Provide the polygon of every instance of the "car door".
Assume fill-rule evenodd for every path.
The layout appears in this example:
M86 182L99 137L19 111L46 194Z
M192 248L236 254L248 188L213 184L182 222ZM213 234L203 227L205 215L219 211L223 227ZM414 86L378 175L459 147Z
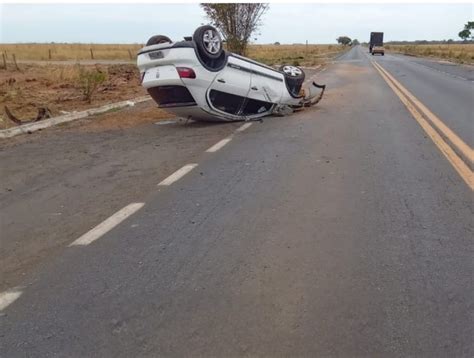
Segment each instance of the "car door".
M209 88L208 95L208 100L212 109L232 115L239 115L249 91L251 79L251 64L232 56L229 56L227 65L223 70L219 72Z
M278 72L268 68L252 63L251 66L252 72L250 90L248 94L248 100L243 112L244 115L260 114L270 111L275 103L279 103L281 99L285 84L284 83L284 76Z

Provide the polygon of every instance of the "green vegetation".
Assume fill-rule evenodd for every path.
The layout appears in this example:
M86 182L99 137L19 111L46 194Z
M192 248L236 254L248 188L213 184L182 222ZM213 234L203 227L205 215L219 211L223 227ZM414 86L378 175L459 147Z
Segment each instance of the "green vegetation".
M471 41L474 40L474 36L472 35L471 30L474 30L474 21L469 21L465 24L464 28L458 35L462 40L466 41L470 39Z
M336 39L339 44L346 45L350 45L352 41L348 36L341 36Z
M106 73L97 68L91 69L87 69L82 66L78 65L79 69L78 80L78 84L82 94L84 100L91 104L92 98L97 89L102 83L106 81L107 77Z

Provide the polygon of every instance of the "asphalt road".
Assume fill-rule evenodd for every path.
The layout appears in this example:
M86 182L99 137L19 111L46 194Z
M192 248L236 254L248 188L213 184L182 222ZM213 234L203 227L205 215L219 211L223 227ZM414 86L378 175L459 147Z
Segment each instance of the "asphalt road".
M379 63L428 107L435 113L470 146L474 148L474 66L459 66L449 62L435 62L431 60L421 59L404 56L388 54L384 57L376 56L375 60Z
M474 356L473 258L473 192L373 66L363 48L353 48L318 76L318 81L329 84L325 98L317 107L285 118L270 118L233 134L230 141L214 151L196 153L188 163L198 165L170 186L152 186L147 195L142 195L131 202L145 203L142 208L87 246L65 246L25 275L10 292L19 296L2 311L0 319L0 351L2 356L230 356L429 357L470 357ZM411 58L389 55L375 59L462 138L472 146L472 84L468 68L456 67L457 78L415 63ZM166 177L156 177L157 184Z

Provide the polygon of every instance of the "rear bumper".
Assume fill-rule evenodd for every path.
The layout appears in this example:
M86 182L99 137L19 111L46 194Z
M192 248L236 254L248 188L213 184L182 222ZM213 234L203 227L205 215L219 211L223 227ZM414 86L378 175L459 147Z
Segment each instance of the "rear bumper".
M374 54L384 54L385 50L383 47L373 47L371 51L373 55Z

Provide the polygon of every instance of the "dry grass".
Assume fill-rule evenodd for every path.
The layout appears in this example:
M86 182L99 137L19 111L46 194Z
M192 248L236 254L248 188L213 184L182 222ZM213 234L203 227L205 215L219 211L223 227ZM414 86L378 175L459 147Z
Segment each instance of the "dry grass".
M5 53L9 62L11 62L13 53L18 61L39 61L54 60L58 61L69 60L91 60L91 48L95 60L134 60L137 52L143 46L139 44L70 44L0 44L0 53ZM314 65L319 64L333 57L345 49L342 45L251 45L248 50L248 56L258 61L271 65L286 63L298 65Z
M91 49L95 60L134 60L137 52L143 45L138 44L36 44L0 44L0 53L5 53L10 61L13 53L18 60L40 60L55 60L59 61L68 60L91 60Z
M432 45L426 45L385 45L385 48L390 51L416 56L431 57L439 58L454 61L460 63L465 63L474 64L474 44L454 44Z
M253 45L249 46L247 56L255 60L270 65L289 64L305 66L311 66L323 63L329 60L346 49L346 47L339 45L300 45L296 44L294 45Z
M7 119L3 112L6 105L16 115L23 120L35 118L39 107L48 107L54 117L65 111L77 111L100 106L104 104L115 102L145 95L146 91L141 87L138 70L134 64L106 65L89 66L46 64L20 64L21 72L10 68L6 70L0 70L0 129L8 128L14 123ZM106 81L99 86L90 103L84 100L83 89L80 80L81 69L96 70L106 74Z

